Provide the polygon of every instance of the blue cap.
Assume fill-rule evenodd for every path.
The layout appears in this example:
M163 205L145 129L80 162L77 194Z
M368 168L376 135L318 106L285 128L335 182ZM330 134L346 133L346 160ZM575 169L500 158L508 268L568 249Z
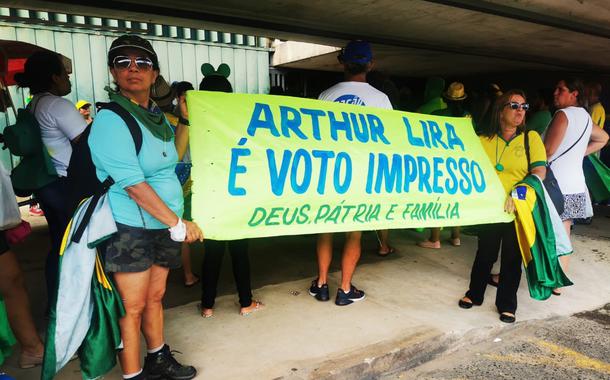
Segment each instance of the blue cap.
M351 40L343 50L340 56L341 62L350 63L355 63L364 64L368 63L372 61L372 52L369 43L365 41L359 40Z

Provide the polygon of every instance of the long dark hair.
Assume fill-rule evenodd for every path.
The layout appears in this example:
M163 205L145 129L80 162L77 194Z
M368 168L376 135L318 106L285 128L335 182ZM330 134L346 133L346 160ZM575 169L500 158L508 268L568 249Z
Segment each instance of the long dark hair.
M47 91L51 89L53 85L53 75L60 76L65 69L60 55L50 51L39 51L32 54L27 60L25 64L25 71L22 73L17 73L14 77L19 87L24 87L29 88L32 95Z
M577 98L577 102L578 106L586 108L588 103L587 98L585 92L585 88L584 84L582 80L578 78L567 78L562 80L570 92L577 91L578 93Z
M512 89L507 91L497 98L493 105L490 123L488 127L484 129L483 135L492 138L500 132L501 128L501 115L506 105L510 100L513 95L518 95L526 99L526 96L523 90L517 89ZM518 132L523 131L525 127L525 117L523 121L518 127Z

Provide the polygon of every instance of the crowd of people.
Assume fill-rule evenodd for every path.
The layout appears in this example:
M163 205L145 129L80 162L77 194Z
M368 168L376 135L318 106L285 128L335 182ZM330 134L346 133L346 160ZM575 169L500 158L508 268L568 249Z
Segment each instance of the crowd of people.
M185 287L202 284L200 315L206 319L213 316L220 270L225 250L229 250L239 301L239 314L246 315L264 308L264 303L252 297L248 240L219 241L204 239L204 233L191 217L191 166L189 140L189 114L184 94L195 87L187 82L167 83L160 73L158 58L149 41L135 35L125 35L114 40L107 54L107 65L113 80L114 88L108 87L108 98L134 117L141 132L141 142L135 140L124 117L105 107L92 117L92 103L82 99L75 105L63 98L71 89L69 77L58 55L48 52L37 52L27 60L24 72L15 76L16 81L34 96L27 109L37 120L52 172L44 172L44 184L33 191L48 222L51 245L45 268L49 308L56 296L58 263L62 237L73 211L67 173L73 148L84 135L99 180L113 179L107 194L118 231L100 247L106 272L111 273L125 308L125 315L119 322L124 348L118 353L124 379L190 379L196 375L196 369L175 360L163 334L163 301L169 270L182 267ZM560 216L569 236L573 220L590 217L592 212L582 167L583 157L601 150L607 144L608 136L603 130L605 112L599 100L601 87L595 83L585 86L580 80L566 78L558 81L553 92L542 90L532 95L532 108L524 91L516 89L503 90L496 84L490 84L478 105L467 104L468 92L463 83L455 81L446 86L443 79L436 77L428 79L423 103L416 111L426 114L470 118L480 137L480 141L506 192L505 212L515 213L511 190L529 174L544 179L549 167L554 172L564 197L564 209ZM508 323L515 322L522 261L514 222L486 225L480 230L476 255L471 271L469 288L457 305L466 309L482 304L487 284L497 285L496 302L500 320ZM27 368L42 363L43 347L34 326L20 268L2 232L0 236L0 294L7 306L9 321L21 346L20 367ZM388 109L396 108L386 93L366 82L374 67L373 51L367 42L358 40L348 43L338 57L344 71L344 80L321 93L318 99ZM335 305L344 306L366 299L365 292L352 283L361 252L361 231L346 232L341 262L341 280L336 290ZM328 277L333 251L333 233L320 233L317 239L318 276L310 283L309 294L319 301L330 301ZM206 62L201 68L203 76L199 90L233 92L229 77L230 69L225 63L216 68ZM205 251L200 277L193 272L189 244L203 240ZM389 242L389 230L377 231L380 257L396 252ZM426 249L441 249L441 229L430 230L430 238L417 244ZM459 227L452 227L449 241L454 247L461 244ZM147 352L142 366L140 351L140 331L145 336ZM499 275L491 273L499 254L501 265ZM568 269L568 255L561 258L564 271Z

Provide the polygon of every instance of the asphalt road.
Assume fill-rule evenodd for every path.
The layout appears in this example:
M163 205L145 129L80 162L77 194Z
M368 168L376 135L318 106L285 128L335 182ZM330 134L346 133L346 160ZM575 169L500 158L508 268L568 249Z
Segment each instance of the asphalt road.
M487 339L476 344L457 348L454 352L442 355L419 367L402 372L383 375L382 380L397 379L428 379L432 380L457 379L578 379L586 380L610 379L610 304L598 310L577 314L567 318L556 318L518 323L512 328L502 330L500 334L491 336Z

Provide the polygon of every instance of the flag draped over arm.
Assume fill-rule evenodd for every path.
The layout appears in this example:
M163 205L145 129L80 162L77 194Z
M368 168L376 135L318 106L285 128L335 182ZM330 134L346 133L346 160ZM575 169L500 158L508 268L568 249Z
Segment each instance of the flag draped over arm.
M598 157L593 154L591 154L583 159L583 167L586 183L594 202L601 202L610 199L610 170Z
M558 257L564 255L572 253L572 247L558 214L540 179L536 176L530 174L521 182L517 184L512 193L516 209L515 226L526 274L530 296L538 300L545 300L549 298L553 289L564 287L572 284L562 270Z
M106 275L96 247L116 232L116 225L114 221L107 196L103 195L89 198L82 202L76 211L66 230L60 252L58 293L55 305L51 308L42 374L42 380L52 379L59 370L78 352L83 378L92 379L104 375L116 365L116 352L122 346L118 321L124 314L124 309L119 295L113 283Z

